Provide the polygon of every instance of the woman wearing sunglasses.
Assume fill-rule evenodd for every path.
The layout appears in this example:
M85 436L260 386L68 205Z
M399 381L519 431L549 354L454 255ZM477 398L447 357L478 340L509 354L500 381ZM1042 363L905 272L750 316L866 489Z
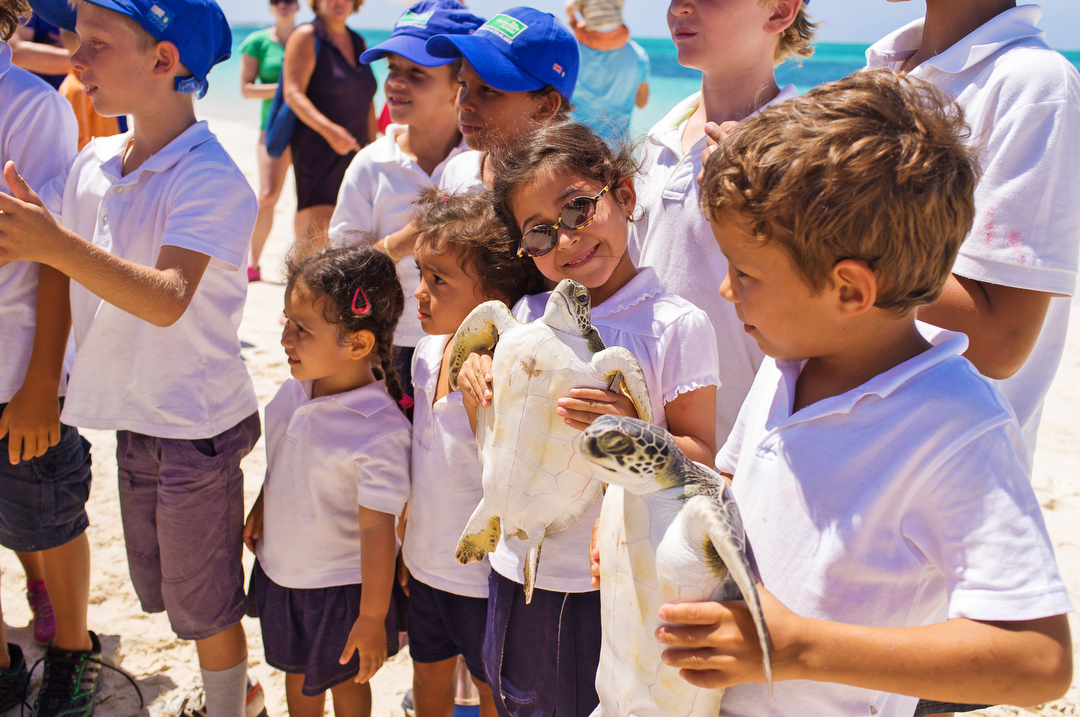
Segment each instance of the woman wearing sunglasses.
M636 269L627 250L628 233L636 205L634 180L638 168L629 148L615 151L583 125L562 123L539 129L522 139L496 167L493 195L499 217L517 240L524 261L531 261L551 283L571 278L591 290L592 322L607 346L623 346L636 357L646 376L655 422L671 432L688 457L712 466L715 454L715 407L719 362L712 327L705 313L680 297L666 292L651 268ZM546 538L531 603L525 608L522 570L527 543L517 539L502 540L489 556L492 572L489 584L489 627L484 649L486 674L501 677L495 700L510 714L588 714L599 701L594 685L600 652L600 594L592 585L589 556L590 534L600 513L600 500L575 524ZM636 416L631 400L621 393L594 389L576 389L558 401L557 413L571 426L582 429L604 414ZM490 355L472 354L465 363L458 377L465 409L475 417L477 405L491 402ZM549 294L525 296L513 311L523 323L541 318ZM564 636L537 641L535 635Z
M276 91L284 58L284 47L295 26L295 17L299 9L298 0L270 0L270 9L275 23L271 27L251 33L242 43L240 80L242 93L245 98L262 100L259 142L257 148L259 178L258 213L251 243L251 258L248 270L248 281L257 281L261 279L259 260L272 227L274 209L279 198L291 160L289 148L278 158L270 157L265 146L265 134L271 101Z

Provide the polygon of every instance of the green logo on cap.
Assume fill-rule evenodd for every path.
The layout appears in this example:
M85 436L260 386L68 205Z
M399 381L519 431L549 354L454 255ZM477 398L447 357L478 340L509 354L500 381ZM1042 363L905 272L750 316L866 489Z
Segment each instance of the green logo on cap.
M434 10L424 13L415 13L411 11L407 11L396 23L396 27L408 26L421 28L426 27L428 22L434 13Z
M525 30L529 26L516 19L504 14L498 14L493 17L484 25L480 29L487 29L509 44L513 42L519 34Z

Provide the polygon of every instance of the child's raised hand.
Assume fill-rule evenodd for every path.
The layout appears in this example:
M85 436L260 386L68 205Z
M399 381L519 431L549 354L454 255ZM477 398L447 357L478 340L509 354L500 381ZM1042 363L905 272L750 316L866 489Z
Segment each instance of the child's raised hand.
M387 659L385 619L381 620L361 615L356 620L351 630L344 650L340 658L340 664L347 664L355 651L359 654L359 671L354 679L356 683L367 683Z
M461 390L463 405L469 413L475 415L477 406L489 406L493 396L491 385L493 379L492 370L492 359L493 353L489 351L473 352L467 357L458 374L458 386Z
M722 141L728 137L738 126L738 122L732 121L728 121L718 125L712 121L705 124L706 146L702 153L702 170L698 173L697 180L698 185L700 186L704 176L704 168L709 158Z
M254 555L257 544L261 537L263 530L264 504L263 494L261 491L258 497L247 517L243 530L243 541L245 545Z
M569 397L563 397L558 400L557 414L563 417L567 425L582 430L602 415L618 415L637 418L638 414L630 398L620 392L587 388L577 388L571 390Z
M40 261L47 264L49 251L56 248L55 242L50 242L59 226L48 210L43 207L40 199L16 170L13 162L8 160L3 171L5 180L10 188L11 196L0 192L0 267L11 261Z
M700 688L719 689L745 683L762 683L766 681L760 643L752 617L744 601L671 603L661 606L659 618L668 624L657 629L655 636L660 643L669 647L662 656L665 663L680 669L680 677ZM759 583L757 588L772 645L771 656L774 681L797 678L793 671L796 665L798 648L795 642L804 632L800 624L803 619L791 612Z

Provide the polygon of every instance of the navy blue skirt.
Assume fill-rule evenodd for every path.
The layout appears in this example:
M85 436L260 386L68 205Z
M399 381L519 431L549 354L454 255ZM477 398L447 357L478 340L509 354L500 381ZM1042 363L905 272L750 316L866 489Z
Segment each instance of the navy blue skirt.
M353 624L359 615L362 588L360 584L311 589L295 589L282 587L270 580L256 560L251 576L248 595L249 616L260 618L266 663L288 674L304 674L302 693L307 696L316 696L335 686L355 677L359 669L358 655L354 653L350 661L344 665L338 663ZM388 658L398 653L398 618L396 604L392 599L386 620Z

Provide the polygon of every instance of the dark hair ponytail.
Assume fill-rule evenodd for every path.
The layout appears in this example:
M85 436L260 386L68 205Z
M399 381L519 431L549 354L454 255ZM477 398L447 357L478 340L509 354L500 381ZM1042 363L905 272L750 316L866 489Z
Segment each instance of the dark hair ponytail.
M298 285L327 300L323 303L323 318L338 327L343 340L362 330L372 331L375 339L374 354L379 358L374 370L378 378L385 380L387 389L392 398L401 405L404 394L393 363L392 346L395 330L404 308L404 294L394 264L386 254L368 246L350 246L330 249L304 259L290 260L287 266L287 282L289 286Z

